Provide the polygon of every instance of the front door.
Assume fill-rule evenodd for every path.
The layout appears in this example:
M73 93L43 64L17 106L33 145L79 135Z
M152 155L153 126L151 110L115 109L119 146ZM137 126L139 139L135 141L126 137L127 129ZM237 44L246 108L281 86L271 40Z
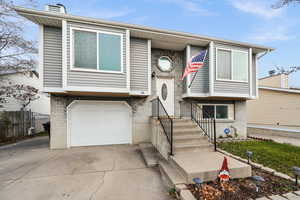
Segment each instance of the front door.
M161 101L167 112L169 116L174 116L174 79L172 78L157 78L157 95Z

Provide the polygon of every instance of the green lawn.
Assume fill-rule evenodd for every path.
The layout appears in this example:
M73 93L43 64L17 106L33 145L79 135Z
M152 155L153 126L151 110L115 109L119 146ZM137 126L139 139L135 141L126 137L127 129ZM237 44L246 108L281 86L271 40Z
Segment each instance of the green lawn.
M241 142L237 142L219 143L219 147L224 150L235 155L245 158L247 158L246 151L248 150L253 152L253 156L252 161L261 164L265 166L276 170L277 171L293 176L291 171L291 167L296 166L300 167L300 147L293 146L288 144L280 144L275 142L269 141L245 141Z

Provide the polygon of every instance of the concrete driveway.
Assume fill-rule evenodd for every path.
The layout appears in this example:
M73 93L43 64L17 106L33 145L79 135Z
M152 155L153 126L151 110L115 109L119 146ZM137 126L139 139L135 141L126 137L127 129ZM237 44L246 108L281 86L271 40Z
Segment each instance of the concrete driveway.
M28 199L32 200L67 199L86 200L84 199L127 200L137 199L142 200L156 200L170 199L160 177L159 171L155 168L147 168L145 165L140 153L135 145L122 145L102 146L74 148L67 150L48 150L48 137L42 137L24 141L18 144L7 147L0 147L0 200L9 200Z

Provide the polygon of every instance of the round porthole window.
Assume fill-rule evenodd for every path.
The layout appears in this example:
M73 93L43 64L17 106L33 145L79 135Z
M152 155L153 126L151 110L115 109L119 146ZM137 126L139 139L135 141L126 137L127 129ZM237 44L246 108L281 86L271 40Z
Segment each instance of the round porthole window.
M163 100L166 100L167 98L168 93L167 89L167 85L164 83L162 86L161 91L161 95Z
M166 56L161 56L158 60L158 66L161 71L166 72L171 71L173 67L172 66L172 62L170 58Z

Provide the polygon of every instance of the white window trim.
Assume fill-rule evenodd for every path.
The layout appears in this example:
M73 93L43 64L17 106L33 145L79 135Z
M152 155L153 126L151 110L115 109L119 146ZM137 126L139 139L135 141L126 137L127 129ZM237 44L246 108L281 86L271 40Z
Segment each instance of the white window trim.
M70 59L71 63L70 68L71 71L83 71L88 72L105 73L124 74L123 61L123 34L119 33L110 32L106 31L102 31L90 29L73 27L70 27ZM86 69L74 66L75 61L74 50L74 30L97 33L96 34L97 38L97 67L98 69ZM107 34L120 36L120 51L121 71L117 71L103 70L99 69L99 37L99 33L102 33Z
M229 115L229 105L231 104L200 104L202 109L204 108L201 106L214 106L214 118L217 120L230 120ZM219 106L226 106L227 108L227 118L216 118L216 113L217 115L216 111L216 107Z
M223 81L232 82L245 83L249 83L249 52L247 51L238 50L223 48L216 48L216 71L215 76L217 81ZM233 77L233 53L231 52L239 52L247 54L248 60L247 77L247 81L238 80L230 79L226 79L218 78L218 50L229 51L230 51L231 55L231 77Z

